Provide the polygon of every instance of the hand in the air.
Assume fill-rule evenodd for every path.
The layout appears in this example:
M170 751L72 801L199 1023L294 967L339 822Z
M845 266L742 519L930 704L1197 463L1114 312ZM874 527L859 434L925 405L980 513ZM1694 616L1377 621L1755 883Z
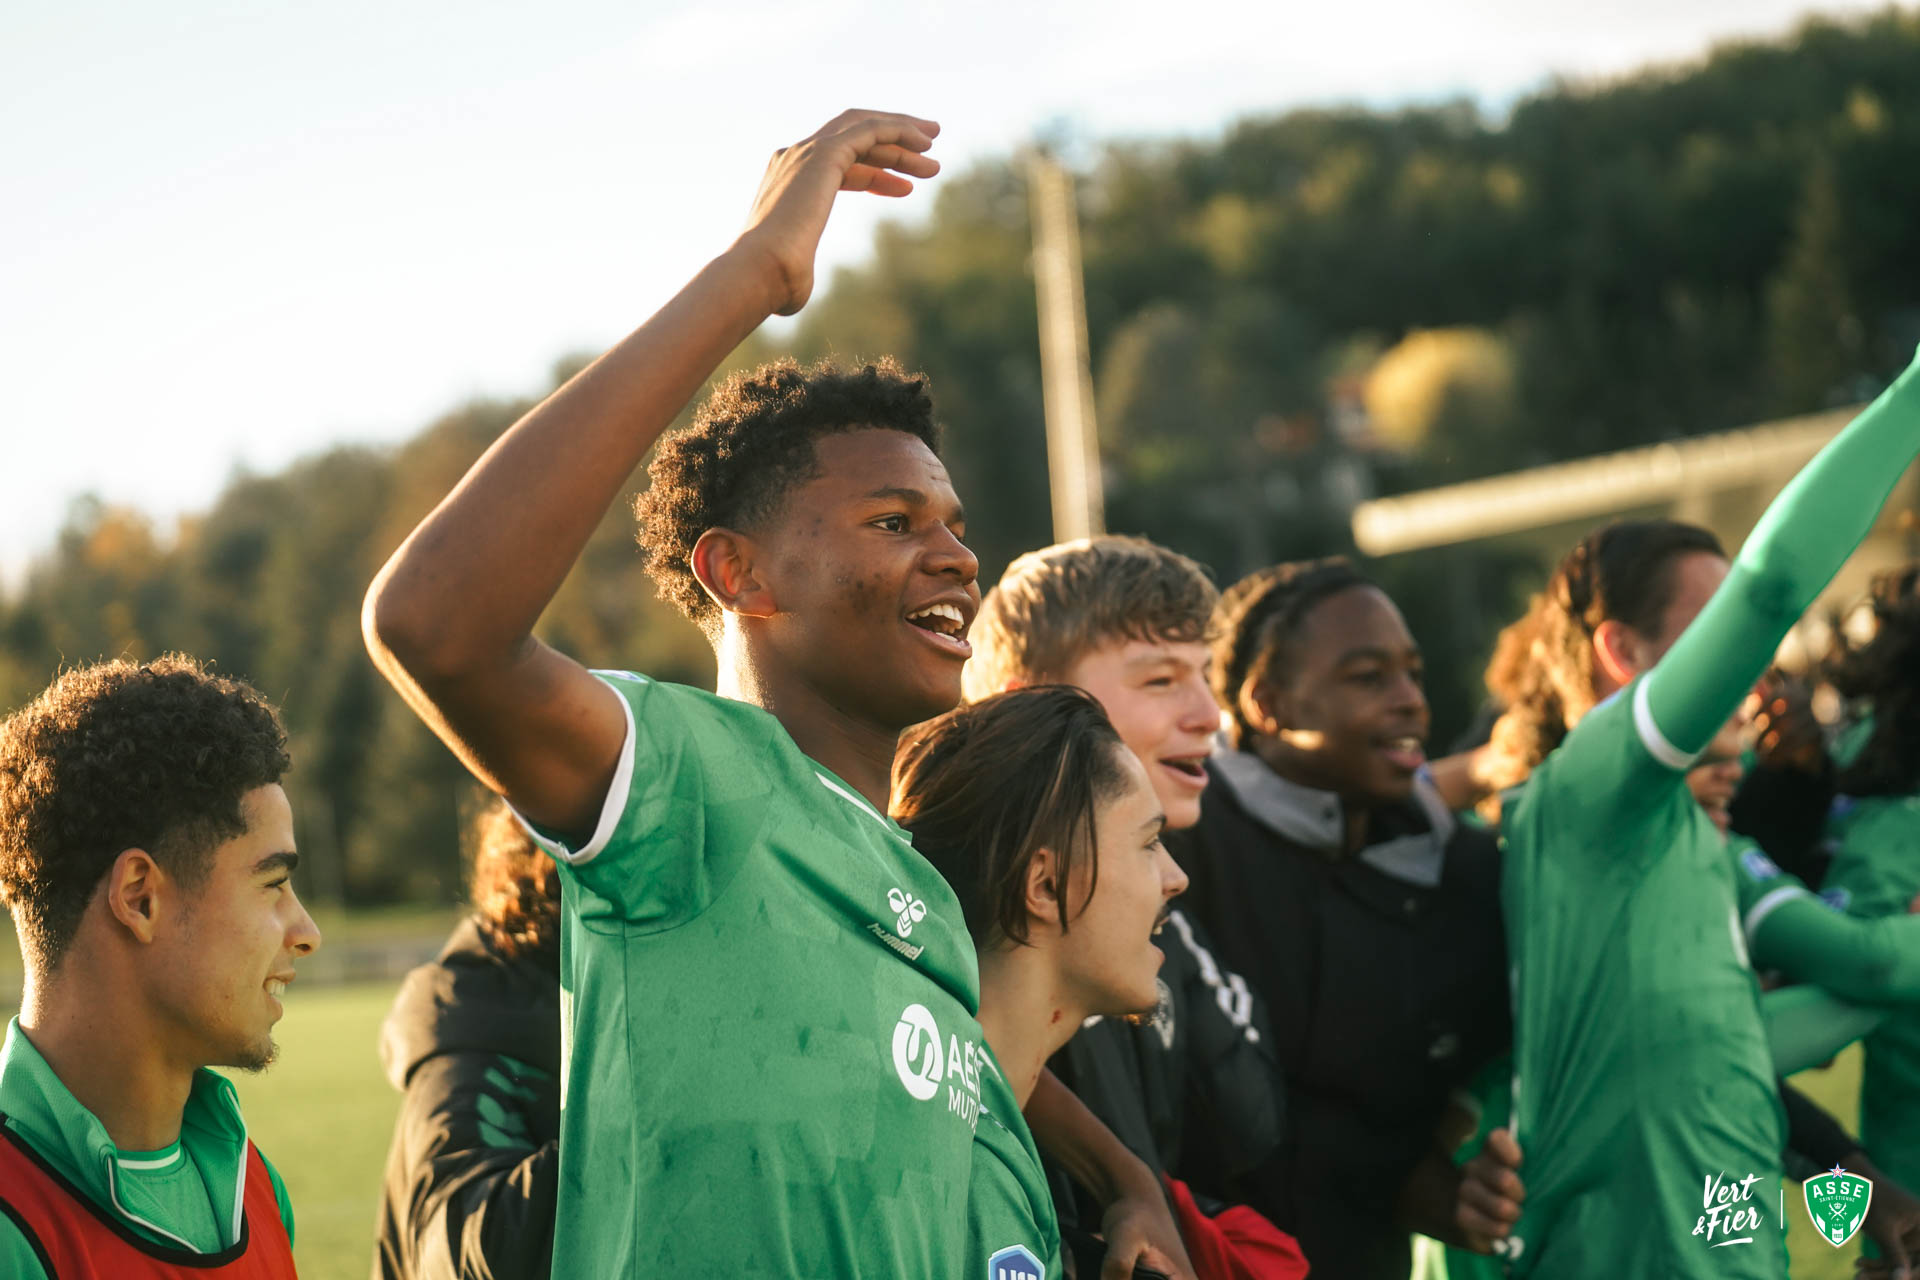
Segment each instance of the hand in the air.
M803 141L777 151L769 162L746 225L735 247L762 255L770 278L770 311L790 316L807 302L813 286L814 258L836 196L843 189L899 198L913 191L912 178L930 178L939 171L939 163L926 155L939 131L937 122L900 114L849 109Z

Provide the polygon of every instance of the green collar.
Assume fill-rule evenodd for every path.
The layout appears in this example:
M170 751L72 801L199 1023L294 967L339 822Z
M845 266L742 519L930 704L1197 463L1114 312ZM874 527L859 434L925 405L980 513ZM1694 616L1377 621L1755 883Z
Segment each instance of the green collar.
M20 1028L17 1017L10 1020L0 1054L0 1112L12 1130L98 1206L159 1242L187 1248L195 1247L153 1220L157 1216L124 1176L116 1176L116 1157L154 1154L118 1152L103 1125L68 1090ZM205 1069L197 1070L183 1114L179 1144L203 1173L228 1245L239 1239L246 1169L247 1133L232 1083L219 1074ZM231 1200L224 1202L216 1188L231 1188Z

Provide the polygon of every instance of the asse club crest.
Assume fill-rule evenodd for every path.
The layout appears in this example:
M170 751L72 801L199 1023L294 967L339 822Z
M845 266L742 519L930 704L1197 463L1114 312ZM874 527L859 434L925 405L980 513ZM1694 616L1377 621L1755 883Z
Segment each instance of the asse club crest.
M1836 1167L1830 1171L1808 1179L1803 1185L1803 1192L1811 1220L1822 1238L1836 1247L1845 1245L1857 1232L1865 1220L1872 1197L1872 1184L1869 1179Z

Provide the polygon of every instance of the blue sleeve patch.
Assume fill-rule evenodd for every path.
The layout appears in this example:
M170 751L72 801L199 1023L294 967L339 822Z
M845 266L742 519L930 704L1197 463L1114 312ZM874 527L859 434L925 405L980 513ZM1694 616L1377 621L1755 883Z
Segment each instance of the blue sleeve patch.
M1744 869L1751 878L1762 881L1779 877L1782 873L1776 864L1759 849L1749 849L1741 854L1740 860Z
M1851 894L1849 889L1838 887L1822 890L1817 896L1822 903L1839 912L1846 912L1851 900Z
M1045 1280L1044 1266L1026 1246L1014 1245L995 1252L988 1260L987 1280Z

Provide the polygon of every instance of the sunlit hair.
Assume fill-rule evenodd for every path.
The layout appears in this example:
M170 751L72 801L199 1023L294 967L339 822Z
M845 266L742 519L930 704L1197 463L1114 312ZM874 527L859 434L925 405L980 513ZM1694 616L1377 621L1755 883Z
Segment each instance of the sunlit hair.
M1204 642L1218 594L1202 566L1185 556L1144 539L1113 535L1067 542L1022 555L1012 562L986 597L968 635L974 651L962 675L965 696L973 701L1012 686L1062 680L1079 659L1105 646L1135 640L1154 642Z
M1214 615L1211 680L1217 703L1230 715L1231 733L1237 746L1254 733L1245 711L1247 697L1253 687L1284 682L1300 628L1319 603L1348 590L1375 585L1342 557L1285 563L1258 570L1223 591Z
M474 910L495 948L507 957L543 960L558 968L561 888L557 864L535 845L530 835L502 801L491 802L472 821L470 833L472 851L471 896Z
M1031 862L1041 849L1052 851L1059 872L1055 890L1063 932L1069 925L1068 895L1085 865L1089 901L1097 885L1096 805L1123 792L1129 779L1120 753L1126 750L1098 701L1076 687L1029 686L966 705L912 729L902 738L893 769L892 816L913 835L915 848L944 876L957 895L970 933L980 947L1030 940L1026 888Z
M119 660L70 669L0 725L0 895L11 908L29 965L38 973L51 973L70 944L97 886L124 849L141 848L189 890L205 883L216 847L248 830L242 802L255 789L277 783L289 767L285 734L275 711L257 691L239 681L212 675L190 656L171 654L143 664Z
M1522 617L1503 631L1486 674L1488 690L1507 708L1493 726L1488 776L1498 788L1518 784L1555 748L1597 701L1593 639L1602 622L1618 622L1651 639L1657 639L1677 588L1675 565L1682 556L1695 553L1725 554L1713 533L1692 524L1657 519L1613 522L1587 535L1563 558Z
M818 475L815 442L823 436L870 428L911 433L938 454L940 437L924 375L909 375L889 358L850 371L825 360L806 367L787 358L729 378L713 391L688 427L661 438L649 467L650 486L636 498L637 537L660 595L712 634L720 613L691 572L691 554L698 539L711 527L751 529L777 512L793 487Z
M1856 796L1906 794L1920 787L1920 563L1877 574L1871 585L1870 603L1876 627L1870 640L1858 647L1848 646L1843 632L1837 632L1839 648L1828 664L1830 681L1845 697L1870 701L1873 724L1866 744L1836 781L1841 792Z

